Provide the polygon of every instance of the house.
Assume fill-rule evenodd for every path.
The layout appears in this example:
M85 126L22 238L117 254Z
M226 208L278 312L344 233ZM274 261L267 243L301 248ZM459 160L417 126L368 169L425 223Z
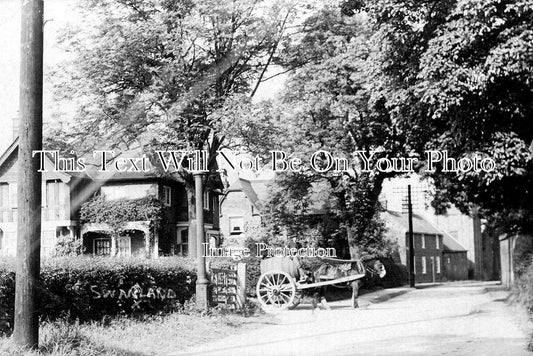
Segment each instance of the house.
M179 254L188 255L188 213L185 187L177 181L148 172L129 173L125 172L113 172L115 173L105 177L94 174L92 178L96 185L100 187L98 192L106 203L126 199L142 203L144 198L152 197L161 199L163 213L165 217L164 224L158 231L152 232L150 228L151 221L146 219L135 221L129 221L122 226L120 235L115 242L111 236L109 223L99 224L86 222L82 224L80 236L83 242L85 253L100 255L106 255L116 250L119 256L142 255ZM175 239L168 238L175 235Z
M159 199L162 203L164 222L157 231L151 232L150 227L151 220L128 221L122 228L121 236L115 241L111 238L110 227L106 224L82 223L80 236L83 240L86 253L100 255L115 251L120 255L126 256L135 255L150 255L154 257L162 255L196 256L196 222L191 213L195 208L184 181L178 175L160 175L154 169L147 172L119 172L113 171L105 175L99 174L92 170L88 170L95 185L100 187L98 191L105 201L111 202L124 199L138 201L148 198ZM206 235L206 241L219 240L218 214L218 192L206 189L203 194L204 218L204 231Z
M253 239L259 238L261 225L261 214L264 208L264 202L268 196L268 185L273 179L256 179L250 180L237 177L233 183L229 185L220 201L220 226L221 240L225 246L238 248L239 247L244 247L246 238L250 237ZM293 213L299 215L304 216L311 224L320 222L330 207L332 198L324 199L324 194L329 195L328 188L321 184L315 184L312 188L307 207L305 213L294 210ZM310 237L308 242L317 243L316 236Z
M221 241L228 247L243 247L247 236L253 237L257 234L261 224L261 200L265 198L267 193L267 185L270 180L249 180L242 178L237 178L226 190L220 201L220 229Z
M494 271L499 268L499 264L493 262L494 258L499 258L498 243L492 243L493 239L483 237L484 229L482 222L474 208L469 215L462 214L457 208L452 206L445 214L437 214L431 206L431 195L434 188L430 181L421 179L418 175L414 174L408 177L400 177L389 179L384 182L380 199L384 207L388 210L406 212L407 204L407 186L411 185L411 198L413 211L428 221L434 226L452 237L466 250L468 262L468 279L493 279L499 275Z
M188 192L185 183L176 175L161 176L155 172L121 172L111 171L105 174L99 173L94 169L73 173L53 172L53 158L45 156L45 171L42 176L43 183L42 212L42 256L49 256L54 249L57 239L62 236L69 236L82 239L85 253L97 255L107 255L116 254L121 256L142 255L150 255L156 257L160 255L189 255L196 256L196 223L190 212L195 210L191 192ZM95 196L101 196L104 202L109 202L121 200L136 201L152 198L160 200L163 206L164 222L157 231L151 231L151 220L126 221L120 228L120 236L116 239L112 238L113 228L107 223L81 222L79 214L80 208ZM17 213L17 164L18 140L15 141L0 158L0 255L16 255ZM219 239L218 219L219 215L219 206L217 189L211 187L204 192L204 229L207 241Z
M467 279L468 275L468 262L465 248L449 234L437 228L421 215L417 214L413 214L414 261L415 280L417 283L436 282L444 279L449 280ZM403 265L409 270L410 259L409 258L409 230L408 215L401 212L391 211L386 211L381 215L386 224L388 238L398 242L398 246L397 253L392 256L395 263Z
M47 172L42 173L42 200L41 253L45 256L51 253L58 237L67 235L78 236L80 228L78 214L81 203L79 198L88 192L92 183L91 179L84 173ZM18 168L17 164L18 144L17 138L0 157L0 256L12 256L16 255L17 245L16 239L17 233L17 182ZM49 168L54 166L50 160L46 158L45 167Z

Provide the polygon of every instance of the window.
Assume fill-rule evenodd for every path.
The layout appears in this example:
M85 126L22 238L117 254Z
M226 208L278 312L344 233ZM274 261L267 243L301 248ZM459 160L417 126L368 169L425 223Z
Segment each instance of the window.
M170 206L171 204L171 188L167 186L163 186L162 193L162 200L165 206Z
M211 210L211 195L208 191L204 191L203 198L203 208L206 210Z
M0 207L8 207L9 205L9 185L6 183L1 183L0 186Z
M440 249L440 237L439 235L435 235L436 245L436 249Z
M130 256L131 252L131 240L129 236L122 236L117 239L117 250L118 256L123 257Z
M436 273L441 273L441 261L440 256L436 256Z
M231 235L235 235L240 234L244 232L243 225L243 217L229 217L229 221L230 233Z
M185 229L180 229L178 230L177 243L177 254L181 256L188 256L188 231L185 227Z
M426 262L426 257L424 256L421 257L422 267L422 274L426 274L427 273Z
M425 235L423 233L421 236L421 248L424 249L425 249L425 241L426 243L425 239Z
M93 250L96 255L110 255L111 253L111 239L109 238L97 238L95 239L94 240L94 248Z

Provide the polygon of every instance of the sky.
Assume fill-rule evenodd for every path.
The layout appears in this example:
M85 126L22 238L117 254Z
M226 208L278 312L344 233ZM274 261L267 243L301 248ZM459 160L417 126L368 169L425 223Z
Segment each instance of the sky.
M5 149L12 141L12 120L17 115L19 103L20 49L21 14L21 0L0 0L0 69L0 116L0 150ZM44 18L45 22L44 31L44 67L45 72L61 58L61 51L55 46L58 30L67 24L67 21L76 17L72 7L76 0L45 0ZM44 92L45 100L49 100L48 96Z
M0 124L0 153L9 146L13 139L12 120L17 115L19 103L20 45L21 0L0 0ZM47 69L51 68L62 59L63 54L56 44L58 32L71 21L82 21L73 9L78 0L45 0L44 18L45 22L44 31L44 63L45 79ZM267 82L260 87L255 97L261 99L271 97L282 88L285 76L279 76ZM43 101L52 100L45 89Z

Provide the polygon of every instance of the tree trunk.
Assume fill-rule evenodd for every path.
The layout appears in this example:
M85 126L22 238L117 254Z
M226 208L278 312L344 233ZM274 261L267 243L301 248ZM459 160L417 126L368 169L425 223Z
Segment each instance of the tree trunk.
M354 260L359 259L360 259L360 251L357 245L357 242L355 238L351 227L347 226L346 229L349 248L350 254L350 259Z
M382 190L382 184L385 178L385 175L377 175L374 179L372 189L368 193L367 200L371 202L370 207L362 215L362 221L366 224L358 229L354 229L352 224L346 227L348 243L350 251L350 255L351 259L360 259L360 252L357 246L357 236L367 236L368 230L371 225L370 223L378 212L378 206L379 196Z

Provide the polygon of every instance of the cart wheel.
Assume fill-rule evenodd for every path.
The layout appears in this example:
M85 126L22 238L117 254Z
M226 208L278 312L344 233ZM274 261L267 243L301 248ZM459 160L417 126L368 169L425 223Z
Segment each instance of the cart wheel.
M274 312L286 309L292 306L296 295L296 285L292 277L291 277L286 273L282 271L270 271L262 274L259 279L256 289L258 299L263 309L267 312Z

